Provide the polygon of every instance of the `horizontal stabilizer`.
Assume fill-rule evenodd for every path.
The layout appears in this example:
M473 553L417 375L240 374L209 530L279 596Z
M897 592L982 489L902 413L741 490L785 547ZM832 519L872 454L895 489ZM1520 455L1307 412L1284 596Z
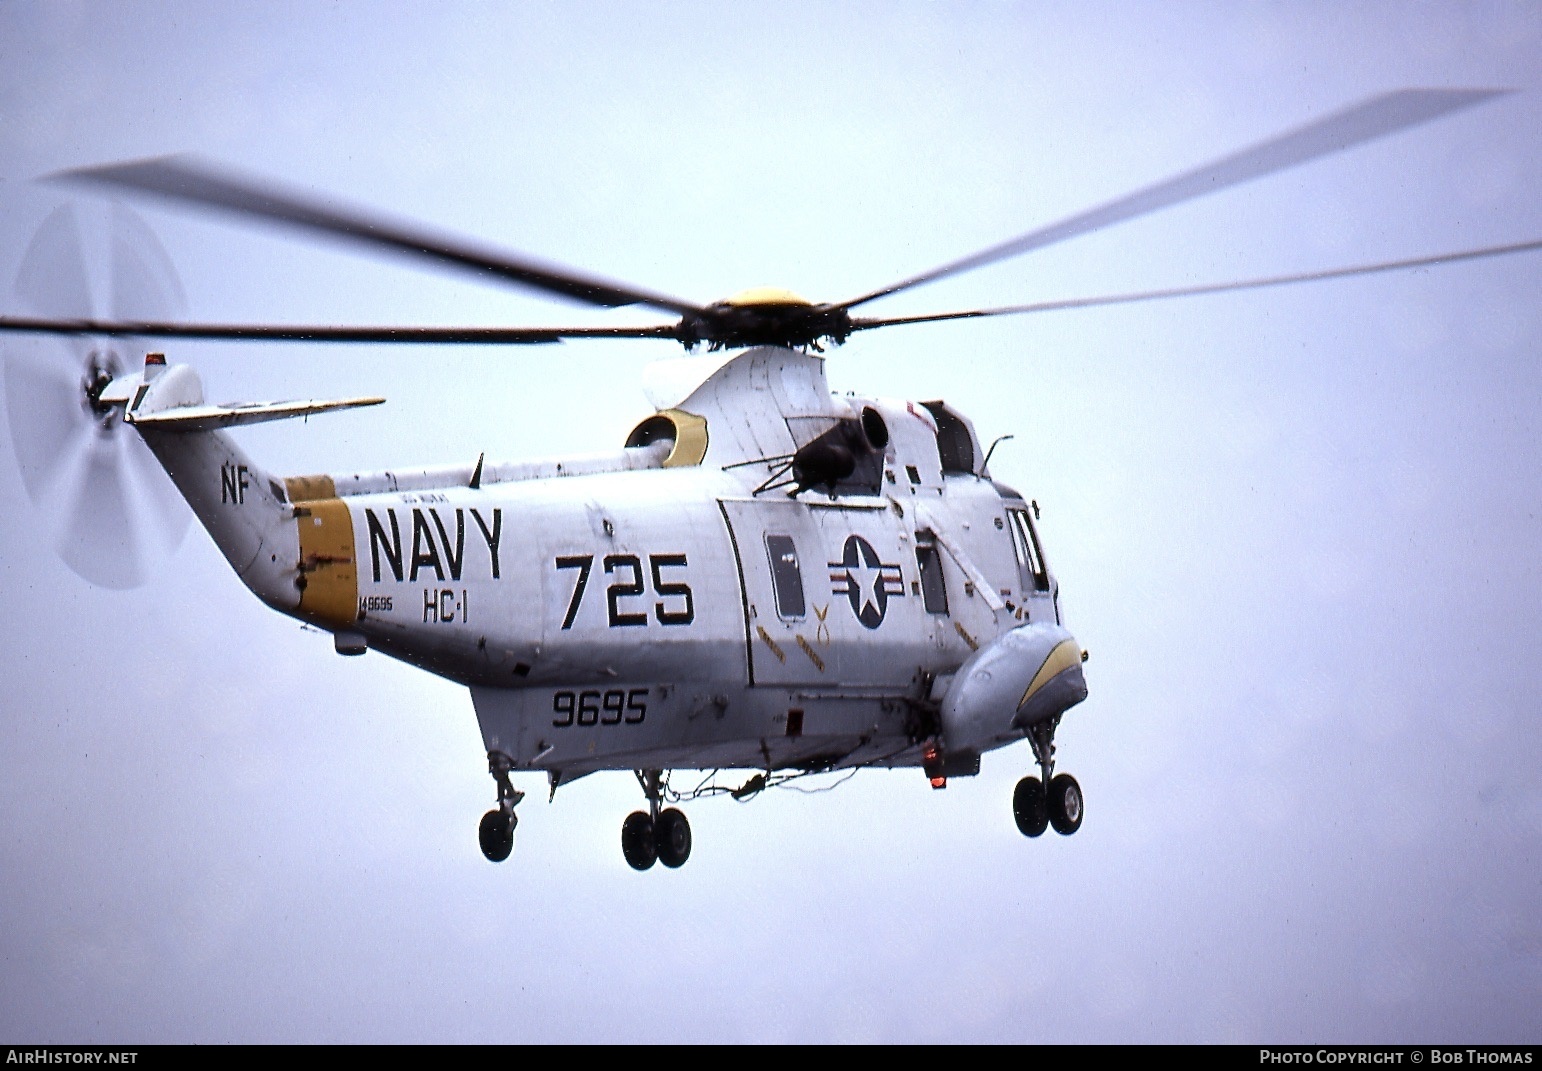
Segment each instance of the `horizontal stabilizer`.
M327 412L381 404L386 400L380 396L326 401L297 401L215 405L186 406L138 415L131 410L126 418L129 423L150 429L172 431L206 431L236 426L300 417Z

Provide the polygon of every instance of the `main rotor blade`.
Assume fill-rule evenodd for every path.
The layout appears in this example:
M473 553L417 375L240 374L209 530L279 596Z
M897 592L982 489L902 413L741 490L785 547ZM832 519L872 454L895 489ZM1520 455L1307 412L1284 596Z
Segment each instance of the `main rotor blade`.
M555 343L571 338L655 338L679 340L679 331L675 325L627 327L567 327L545 328L273 325L232 325L83 320L55 320L0 316L0 331L33 334L251 341L287 341L351 343L522 345Z
M1133 193L987 249L843 303L840 308L852 308L881 297L1077 237L1327 156L1512 92L1504 90L1404 89L1377 96L1311 123Z
M1525 242L1402 260L1304 273L1188 287L1163 289L1123 294L1058 300L995 308L884 318L853 318L851 325L852 332L887 326L1022 314L1115 305L1273 287L1403 270L1542 250L1542 239Z
M689 302L589 276L579 272L373 215L359 209L321 201L299 192L186 157L163 157L60 172L51 178L137 192L338 237L408 255L422 257L488 274L523 286L592 305L613 307L637 304L682 315L701 311Z

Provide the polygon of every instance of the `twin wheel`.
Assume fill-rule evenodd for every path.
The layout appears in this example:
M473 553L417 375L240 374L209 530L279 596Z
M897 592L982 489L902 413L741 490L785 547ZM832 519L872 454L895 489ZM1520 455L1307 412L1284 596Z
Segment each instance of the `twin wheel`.
M648 812L636 811L628 816L622 827L622 850L627 863L636 870L648 870L657 861L671 868L679 868L689 856L692 843L690 827L685 815L676 808L662 810L655 820Z
M1018 830L1027 837L1038 837L1051 824L1059 834L1069 835L1077 831L1083 819L1083 798L1079 783L1068 774L1059 774L1050 779L1047 791L1039 778L1032 775L1019 780L1014 793L1013 810Z

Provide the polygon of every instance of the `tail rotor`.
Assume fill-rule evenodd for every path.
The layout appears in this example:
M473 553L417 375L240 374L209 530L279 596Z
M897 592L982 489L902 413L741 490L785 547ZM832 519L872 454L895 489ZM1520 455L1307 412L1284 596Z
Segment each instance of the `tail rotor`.
M162 467L134 429L123 422L122 406L101 401L103 392L116 377L135 371L144 357L130 339L60 338L5 342L4 363L6 406L11 439L27 493L47 520L53 547L70 568L90 583L126 590L143 582L152 563L176 549L192 516ZM95 318L97 311L77 213L66 205L53 212L40 227L22 260L15 286L16 297L32 314L65 320ZM110 219L110 306L115 319L142 321L175 317L186 303L170 261L144 222L125 208L114 206Z

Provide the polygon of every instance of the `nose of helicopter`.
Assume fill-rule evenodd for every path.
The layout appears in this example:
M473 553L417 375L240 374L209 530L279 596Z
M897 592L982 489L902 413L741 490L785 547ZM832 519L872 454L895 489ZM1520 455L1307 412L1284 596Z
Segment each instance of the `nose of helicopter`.
M941 714L944 740L949 750L983 750L1006 741L1082 702L1088 693L1082 670L1083 649L1063 626L1035 622L1011 630L980 649L960 669L943 702Z
M1088 693L1082 668L1086 653L1067 632L1048 653L1022 694L1013 721L1014 728L1025 729L1061 713L1084 700ZM1056 638L1052 635L1045 638L1053 643Z

